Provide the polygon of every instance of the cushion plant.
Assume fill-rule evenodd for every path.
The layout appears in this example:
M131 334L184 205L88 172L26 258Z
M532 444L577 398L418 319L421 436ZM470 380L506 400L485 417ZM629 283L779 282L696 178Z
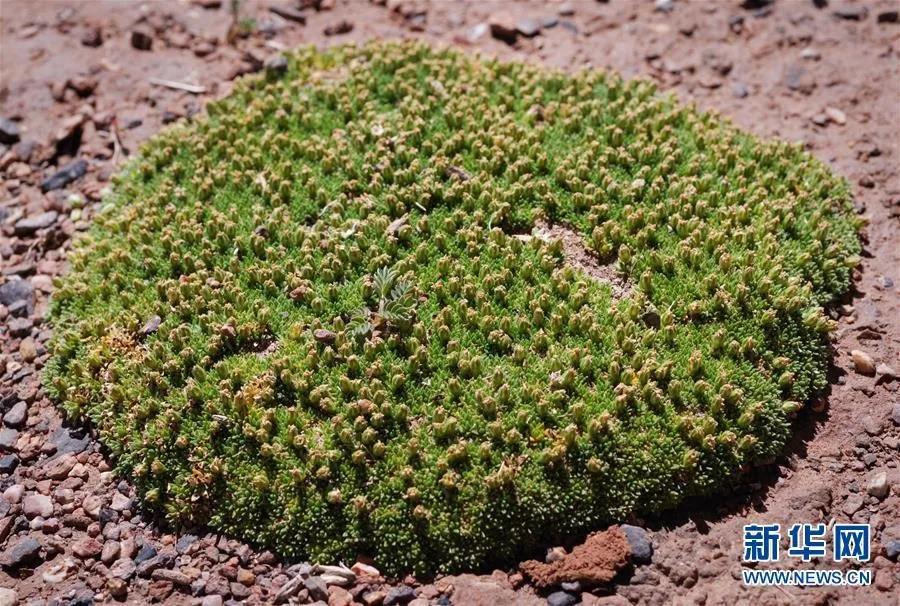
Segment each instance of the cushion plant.
M417 42L292 52L286 73L243 80L201 120L171 128L149 142L119 178L94 228L74 246L70 272L55 294L51 317L56 331L45 383L72 417L93 424L121 471L135 479L148 505L176 524L202 523L291 556L326 561L368 553L387 571L451 571L511 559L560 536L586 532L612 521L671 508L686 497L718 492L751 464L776 456L791 434L791 417L825 382L830 322L821 307L846 290L859 246L848 185L796 146L746 135L719 117L680 105L646 83L595 71L570 74L436 50ZM582 247L581 263L568 253L561 231Z

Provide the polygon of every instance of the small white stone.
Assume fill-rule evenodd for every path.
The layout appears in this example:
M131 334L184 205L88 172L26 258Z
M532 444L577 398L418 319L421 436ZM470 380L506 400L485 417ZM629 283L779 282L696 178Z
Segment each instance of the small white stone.
M876 371L880 378L884 380L892 380L897 378L897 374L893 367L882 363L877 366Z
M132 500L118 491L116 491L113 496L112 501L110 507L114 510L120 512L131 508Z
M808 60L818 60L821 58L821 54L818 50L811 47L807 47L802 50L800 54L801 58Z
M550 563L562 560L566 557L567 554L565 548L559 546L548 549L545 558L545 562Z
M15 606L18 602L18 596L17 592L11 589L5 588L0 587L0 606Z
M11 504L18 504L22 499L24 492L24 485L20 484L13 484L6 489L3 494L4 499Z
M846 124L847 120L845 113L839 109L832 107L827 107L824 111L825 115L833 122L838 125L842 125Z
M94 495L89 495L82 501L82 507L84 510L91 518L98 519L101 507L105 504L104 498Z
M39 516L45 518L50 517L53 513L53 503L49 496L37 494L32 494L24 497L23 510L27 518L31 519Z
M872 476L869 480L867 486L867 490L868 494L880 500L885 498L890 493L890 486L887 481L887 472L881 471Z

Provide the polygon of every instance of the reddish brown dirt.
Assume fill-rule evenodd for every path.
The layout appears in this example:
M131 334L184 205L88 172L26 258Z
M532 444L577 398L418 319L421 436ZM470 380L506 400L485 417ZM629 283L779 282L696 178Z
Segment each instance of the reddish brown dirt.
M577 546L569 553L553 561L547 563L535 560L525 561L519 567L533 583L540 587L551 587L565 583L576 582L594 585L608 584L616 577L617 573L629 563L630 549L626 535L617 527L612 527L604 531L591 534L583 543Z
M210 533L176 546L177 537L141 519L130 485L113 476L97 444L61 430L61 416L38 386L49 332L43 322L54 276L65 271L65 255L73 235L87 227L106 181L125 155L171 120L190 118L208 98L226 94L234 74L252 70L279 50L302 43L328 44L382 37L420 37L433 42L566 69L611 68L628 77L647 77L685 101L720 113L754 133L798 141L852 183L859 211L868 221L865 253L850 297L832 311L839 320L830 388L821 399L798 417L796 438L780 461L747 475L732 496L688 504L663 519L630 521L650 529L655 549L652 564L630 568L602 591L581 594L584 604L809 604L898 605L900 566L886 556L888 542L900 540L900 410L896 379L882 366L874 377L855 372L849 351L863 349L877 364L900 369L900 237L900 176L897 157L900 152L900 25L880 16L900 9L897 0L779 0L760 10L743 9L741 0L674 0L672 12L656 11L652 1L559 2L391 2L391 6L340 1L333 10L304 10L306 25L276 18L264 3L244 2L243 14L256 18L257 32L228 46L228 8L204 9L187 0L144 3L2 0L0 4L0 116L15 119L26 145L0 146L0 254L4 284L20 276L35 287L35 307L20 318L0 304L0 414L24 401L27 418L6 434L0 456L15 456L19 467L0 479L0 555L9 558L15 545L32 538L39 543L41 563L12 575L0 569L0 588L14 588L21 602L56 598L63 604L90 593L98 602L126 590L128 603L189 603L206 594L267 604L292 574L272 556ZM741 527L750 522L796 522L865 521L873 526L872 587L752 589L741 585ZM537 604L536 591L514 570L425 581L403 580L416 591L419 606L448 598L455 604ZM108 558L94 559L91 538L120 551L119 561L133 557L145 541L175 558L162 570L119 583ZM484 24L492 14L505 11L524 17L559 19L557 25L512 45L493 38ZM87 175L64 190L42 194L38 184L76 155L89 161ZM51 496L51 517L24 515L18 487L28 496ZM65 479L50 478L46 459L66 450L78 451ZM15 233L17 220L50 210L58 214L34 234ZM351 587L351 598L362 603L391 588L376 581ZM198 95L149 83L151 78L202 85L206 92ZM882 471L887 475L888 495L871 496L866 485ZM153 40L150 51L134 50L130 41L136 25ZM802 564L783 558L779 567L847 568L827 561ZM68 195L75 192L88 198L85 207ZM347 597L333 589L333 602ZM297 2L270 0L289 8Z

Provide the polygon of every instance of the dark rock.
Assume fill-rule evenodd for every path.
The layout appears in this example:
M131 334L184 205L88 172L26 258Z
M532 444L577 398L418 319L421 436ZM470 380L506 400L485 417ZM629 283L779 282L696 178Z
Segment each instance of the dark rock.
M859 21L865 19L868 14L868 10L865 6L851 5L845 5L837 8L833 10L833 15L841 19Z
M303 581L305 587L309 593L310 597L316 600L320 600L327 601L329 596L327 586L324 580L318 576L310 576Z
M579 598L565 591L557 591L547 595L547 602L548 606L573 606L579 602Z
M41 184L41 191L46 192L60 189L80 178L86 174L88 165L86 159L80 158L75 160L46 179Z
M741 8L748 10L755 10L763 8L773 4L774 0L743 0L741 4Z
M415 592L413 588L408 586L400 586L390 589L383 602L384 606L390 606L403 605L408 603L415 599Z
M81 44L85 46L95 48L101 46L103 42L102 29L97 26L89 26L82 32Z
M828 3L828 0L812 0L813 4L816 8L821 9L827 7Z
M10 145L19 141L20 137L20 132L17 124L14 122L4 117L0 116L0 143Z
M155 547L149 543L144 542L139 549L134 558L135 564L139 565L153 558L157 555L157 551Z
M106 506L100 508L98 519L102 527L110 523L114 523L118 518L118 513L114 510Z
M354 29L354 25L353 22L346 20L342 20L328 26L323 31L324 35L331 36L348 33Z
M12 454L8 454L0 457L0 474L12 474L15 470L19 464L19 460L17 456Z
M138 554L135 558L135 562L138 563L136 571L138 576L144 578L148 577L156 570L163 568L171 568L175 561L175 556L170 553L161 553L148 559L139 562L138 558L141 556L140 550Z
M83 136L86 119L83 114L76 114L65 120L55 134L53 139L56 153L57 156L74 156L78 151L81 145Z
M85 434L78 436L65 427L61 427L51 439L56 445L56 452L55 456L61 456L68 453L77 454L87 449L90 443L90 438Z
M58 217L57 211L47 211L42 213L23 218L16 222L14 228L15 235L20 236L30 236L42 229L46 229L54 224Z
M18 401L3 417L3 423L8 427L18 428L24 424L27 417L27 404L23 401Z
M626 524L620 525L627 538L631 549L631 556L633 561L640 564L646 564L651 561L653 553L652 543L648 533L642 528Z
M186 553L191 546L198 540L198 536L191 534L183 534L176 542L175 549L178 554L182 554Z
M655 329L659 328L661 324L661 319L659 313L654 309L650 309L641 314L641 319L644 324Z
M26 302L29 315L33 311L34 301L34 289L30 281L26 280L18 279L8 281L0 286L0 304L10 307L19 302Z
M900 555L900 540L894 539L896 540L891 540L885 543L885 551L887 558L896 561Z
M76 593L66 604L66 606L94 606L94 600L95 594L88 589L84 589Z
M149 51L152 49L153 39L152 35L149 30L142 28L135 28L131 33L131 46L138 50L145 51Z
M900 22L900 11L896 10L889 10L880 12L877 16L877 23L896 23Z
M282 18L302 25L306 25L306 16L301 12L292 8L277 6L272 6L268 8L272 13Z
M2 556L2 565L9 569L16 569L20 567L37 563L41 560L40 554L41 546L39 542L29 536L19 540L10 547L6 549Z

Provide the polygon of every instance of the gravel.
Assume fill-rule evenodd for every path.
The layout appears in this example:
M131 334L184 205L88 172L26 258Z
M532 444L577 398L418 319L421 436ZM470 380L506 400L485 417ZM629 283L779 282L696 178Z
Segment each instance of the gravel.
M60 189L81 178L86 174L88 165L86 160L79 158L64 167L46 179L41 184L41 191L46 192Z

